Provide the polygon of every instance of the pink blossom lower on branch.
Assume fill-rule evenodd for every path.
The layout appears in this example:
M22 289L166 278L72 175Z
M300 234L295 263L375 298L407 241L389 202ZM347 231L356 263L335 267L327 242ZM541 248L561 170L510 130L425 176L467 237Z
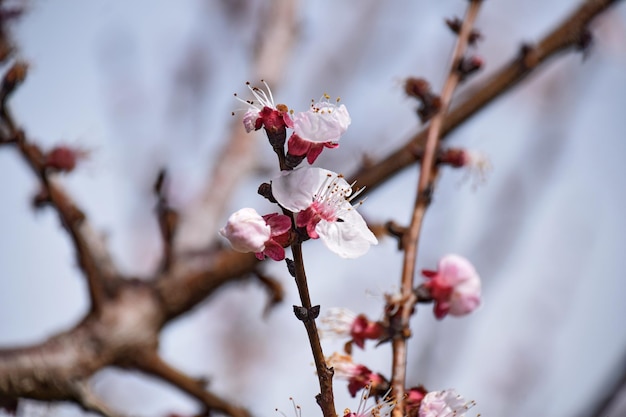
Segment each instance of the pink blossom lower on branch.
M226 225L220 230L220 234L229 240L232 247L237 251L246 253L250 252L254 252L259 259L263 259L265 255L277 261L285 258L285 252L282 245L286 243L291 225L291 221L288 216L277 214L277 213L261 216L253 208L244 208L234 213L230 216Z
M375 391L381 391L380 387L387 384L387 381L379 374L372 371L364 365L354 363L351 356L335 353L326 360L329 367L333 367L336 377L348 380L348 389L353 398L356 396L357 392L366 387Z
M446 390L430 392L422 399L418 417L464 417L466 412L476 404L472 401L466 402L464 398L457 394L455 390L451 389Z
M427 281L423 286L429 290L435 303L434 310L435 315L438 319L442 319L448 314L455 316L462 316L468 314L477 308L481 302L481 283L480 278L472 264L466 259L457 255L446 255L439 262L437 271L423 270L422 274L426 277Z
M370 321L365 315L361 314L357 315L348 309L340 308L331 308L326 315L320 320L323 326L323 331L342 337L351 337L352 341L363 350L366 339L377 340L384 334L385 330L380 323Z
M305 228L309 236L313 239L320 238L329 249L344 258L356 258L366 253L370 246L378 243L377 239L368 228L366 223L350 202L360 193L352 194L352 189L342 176L324 169L307 167L285 172L279 177L272 181L272 192L274 197L281 206L297 214L296 221L297 227Z
M298 113L294 116L293 123L294 132L288 141L288 153L295 156L306 156L309 164L313 164L324 148L334 148L339 146L338 142L340 138L346 131L351 122L350 116L345 105L338 106L328 101L329 96L325 95L325 100L311 105L311 107L308 111Z

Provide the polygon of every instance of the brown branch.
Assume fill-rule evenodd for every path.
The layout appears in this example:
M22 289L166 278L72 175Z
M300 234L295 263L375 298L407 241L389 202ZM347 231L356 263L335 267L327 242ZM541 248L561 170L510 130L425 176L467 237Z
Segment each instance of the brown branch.
M297 242L291 245L294 258L295 274L295 278L302 306L302 307L293 306L296 317L303 322L307 332L316 367L320 388L320 393L316 397L317 402L323 412L324 417L336 417L332 384L334 371L327 366L315 321L319 312L319 306L312 306L309 293L302 252L301 242Z
M586 0L575 11L535 46L528 46L508 64L504 66L482 85L476 88L472 94L457 105L448 113L441 129L441 135L444 137L501 95L510 90L543 64L560 53L570 50L577 50L582 47L581 43L588 34L587 28L592 19L620 0ZM381 161L362 168L354 174L349 182L358 179L360 185L367 187L364 193L369 193L402 170L417 162L424 146L428 130L424 129L415 135L406 143Z
M24 348L0 350L0 396L14 398L24 397L50 401L73 401L81 404L79 381L85 381L97 371L108 366L128 364L128 359L148 350L155 351L159 332L165 323L187 312L222 286L255 270L259 265L253 255L245 255L228 251L220 251L207 258L204 265L192 265L188 262L175 262L163 278L150 283L145 283L122 280L115 271L109 255L88 225L83 214L48 173L41 169L42 152L28 141L25 136L16 126L5 105L6 95L0 107L0 143L18 148L39 179L50 203L57 211L76 246L81 267L88 270L93 281L106 276L111 277L112 286L107 285L101 308L95 308L74 328L58 335L39 345ZM449 113L443 124L441 134L445 135L500 94L509 89L558 52L576 47L590 20L618 0L595 0L585 2L573 15L535 47L526 49L524 55L517 58L488 81L483 89L479 90ZM407 166L415 162L415 151L423 148L425 133L420 133L393 155L359 174L361 184L365 183L371 190ZM101 298L94 294L92 298Z
M38 178L42 189L43 200L56 209L62 224L69 234L76 251L78 263L87 280L92 310L98 311L107 295L112 290L106 287L117 273L114 267L109 253L100 239L86 221L83 211L79 208L56 182L52 174L48 173L44 161L44 155L41 149L27 139L23 131L18 129L6 105L4 99L0 108L0 119L9 131L10 140L4 139L5 143L15 145L21 154Z
M399 321L398 332L392 340L392 377L391 381L392 395L396 398L404 398L405 394L406 367L407 361L407 338L410 333L409 328L409 320L414 310L415 296L413 291L416 260L420 233L423 221L423 217L431 201L431 196L437 171L435 161L442 125L453 94L463 75L459 70L459 64L463 58L482 0L471 0L460 30L456 46L452 55L451 66L440 97L440 110L432 119L430 123L420 172L416 199L411 223L407 231L402 235L402 246L404 250L404 256L401 283L401 295L399 309L394 315L394 321ZM402 417L405 413L404 401L399 401L393 411L393 417Z
M232 417L250 417L249 413L244 409L233 405L205 389L206 381L199 379L195 379L188 376L166 363L158 354L153 351L148 351L135 356L135 365L137 369L166 381L200 401L206 407L207 411L218 411Z
M116 278L115 293L105 299L99 312L91 312L75 327L40 344L34 346L0 350L0 398L29 398L47 401L70 401L110 417L111 412L91 396L85 396L85 382L98 371L110 366L117 366L150 372L142 361L147 352L155 352L162 327L169 321L191 309L225 284L241 277L248 271L258 266L258 262L254 256L227 251L212 255L210 264L203 269L179 268L174 267L167 277L154 281L135 281ZM215 409L236 417L247 416L243 410L223 402L212 394L195 391L194 397L201 396L206 404L213 404ZM159 377L158 369L151 372ZM183 380L189 377L177 376Z
M189 311L212 294L222 286L233 281L243 279L254 271L260 265L254 254L246 254L228 250L223 250L211 255L204 255L204 266L193 267L189 260L179 262L172 267L171 271L160 276L154 284L159 297L162 301L167 322Z

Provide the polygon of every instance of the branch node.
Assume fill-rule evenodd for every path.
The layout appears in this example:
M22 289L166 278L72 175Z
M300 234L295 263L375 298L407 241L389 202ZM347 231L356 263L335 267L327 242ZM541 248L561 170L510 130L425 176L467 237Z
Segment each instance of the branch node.
M397 238L398 250L403 250L404 248L403 243L403 239L405 234L408 230L408 228L400 225L393 221L389 221L385 223L385 229L389 235L393 236L393 237Z
M154 192L157 198L156 212L163 243L163 250L161 271L166 272L169 270L174 260L173 242L177 228L179 217L178 213L170 207L167 196L166 187L167 189L167 173L165 169L161 169L157 176L154 187Z
M410 77L405 80L404 89L406 94L410 97L414 97L420 102L420 106L417 110L417 113L422 123L425 123L441 110L441 101L440 97L432 93L430 84L424 78L418 78Z
M271 185L270 183L262 183L259 187L257 191L258 194L265 198L272 203L277 203L277 202L273 196L272 192Z
M459 74L460 79L459 81L461 82L467 79L467 77L475 73L481 69L484 65L482 58L476 55L473 55L468 57L462 57L459 61L456 69Z
M450 19L445 19L445 22L448 27L454 34L459 35L461 28L462 24L462 20L456 16ZM473 46L478 42L476 41L482 40L483 36L478 29L472 29L468 37L468 43Z
M295 316L301 321L306 322L314 321L319 315L320 311L320 305L313 306L309 308L294 305L293 308Z

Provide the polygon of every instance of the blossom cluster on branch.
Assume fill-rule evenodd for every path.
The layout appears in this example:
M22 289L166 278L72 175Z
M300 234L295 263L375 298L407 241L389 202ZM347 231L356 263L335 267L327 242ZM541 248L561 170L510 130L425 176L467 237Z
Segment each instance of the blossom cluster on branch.
M312 165L324 148L335 149L351 122L347 107L331 103L326 93L320 102L312 104L308 111L295 113L283 104L276 104L269 86L265 83L265 89L248 85L254 100L237 99L249 106L243 117L243 125L248 133L263 128L273 149L277 155L281 173L267 184L262 184L259 193L278 206L282 213L260 215L252 208L243 208L232 214L220 232L236 251L255 253L260 260L266 256L276 261L286 259L285 248L302 243L310 239L320 239L333 252L343 258L354 258L365 255L378 241L357 209L364 201L354 202L364 189L353 190L355 183L349 184L341 174L317 167L297 167L305 160ZM398 401L390 396L391 386L388 378L362 364L354 363L350 355L352 342L361 349L366 349L365 340L375 340L379 346L398 337L398 329L393 325L400 308L387 309L385 318L378 321L370 321L365 314L355 314L344 308L332 308L322 320L322 334L349 338L344 354L337 353L325 358L316 358L323 366L333 370L334 376L348 380L348 390L353 397L362 390L361 403L355 412L346 409L344 416L355 417L389 415ZM462 316L470 313L480 305L480 278L469 261L459 255L448 255L441 258L437 271L423 270L426 281L415 289L415 302L433 302L436 319L442 319L447 315ZM469 404L451 390L429 392L422 386L407 388L406 398L402 398L402 408L410 415L425 417L452 415L462 416ZM305 272L301 258L287 262L301 292L306 290L306 280L298 280L298 270L302 278ZM312 315L305 307L295 307L298 317L305 322L317 316L318 307ZM364 404L370 395L378 399L375 405L368 408ZM293 129L293 133L287 139L287 129Z

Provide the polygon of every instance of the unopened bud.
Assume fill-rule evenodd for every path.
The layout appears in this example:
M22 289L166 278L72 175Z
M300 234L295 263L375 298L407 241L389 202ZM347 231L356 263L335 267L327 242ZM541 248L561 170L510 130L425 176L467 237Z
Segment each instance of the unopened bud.
M478 71L483 67L484 63L481 57L475 55L470 57L462 58L457 67L457 71L458 71L462 80L466 79L470 75Z
M405 82L404 88L406 94L419 100L421 104L417 111L420 120L424 123L431 119L441 108L441 102L440 97L432 93L429 82L421 78L417 78L409 77Z
M79 159L86 157L87 153L84 151L72 148L64 145L60 145L49 151L45 156L44 167L61 172L70 172L74 170Z
M451 30L451 31L457 35L459 34L463 23L457 16L452 19L445 19L445 23ZM478 40L482 39L482 35L477 29L473 29L470 33L469 38L468 36L468 41L470 45L474 45Z

